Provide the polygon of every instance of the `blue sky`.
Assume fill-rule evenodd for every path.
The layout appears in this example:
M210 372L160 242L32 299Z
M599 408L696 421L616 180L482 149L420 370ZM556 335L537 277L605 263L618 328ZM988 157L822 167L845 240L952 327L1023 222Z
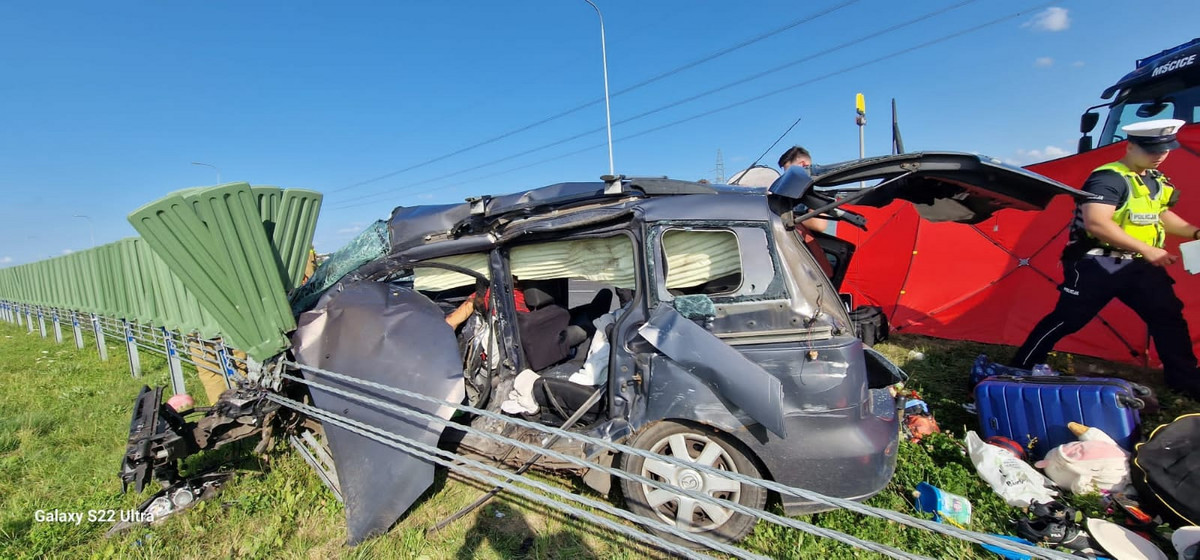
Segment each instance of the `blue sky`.
M567 180L593 180L608 171L602 102L603 84L597 14L582 0L531 0L522 2L6 2L0 12L0 266L25 263L90 247L92 227L98 245L135 234L125 215L173 190L216 183L215 165L223 180L319 190L327 194L316 237L318 251L337 249L362 227L400 205L455 202L477 194L509 192ZM1194 38L1200 7L1194 0L1164 0L1145 7L1117 1L918 0L901 4L889 0L598 2L606 22L612 105L617 173L714 179L719 150L727 177L752 162L799 117L801 121L762 161L770 165L790 144L803 144L825 163L858 157L858 132L853 123L853 95L867 95L867 154L889 150L889 99L897 98L906 148L981 152L1021 165L1067 154L1074 149L1080 112L1099 101L1099 91L1133 68L1134 60Z

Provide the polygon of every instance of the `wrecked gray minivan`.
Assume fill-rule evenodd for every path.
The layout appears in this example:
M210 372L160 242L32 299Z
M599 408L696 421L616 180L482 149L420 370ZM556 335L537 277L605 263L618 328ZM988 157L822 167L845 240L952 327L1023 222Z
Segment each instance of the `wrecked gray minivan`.
M817 215L863 227L863 218L843 208L847 203L880 207L900 198L912 202L925 220L977 223L1003 208L1042 210L1055 195L1079 193L1049 179L978 156L952 153L917 153L860 160L807 172L795 166L765 189L653 178L604 177L602 182L558 184L510 195L473 198L462 204L396 208L387 224L387 253L344 276L300 316L291 351L306 380L363 391L319 372L330 371L492 411L500 411L704 465L843 498L863 500L884 489L894 472L899 438L898 402L888 388L904 377L899 368L861 343L833 280L843 276L854 247L831 236L817 234L826 254L813 256L796 224ZM388 529L433 482L433 465L341 427L326 425L325 432L344 500L351 543ZM418 423L317 386L307 388L314 406L488 461L522 465L531 455L490 438ZM632 511L722 541L738 540L752 529L755 518L622 478L618 487ZM663 462L587 449L578 441L556 441L554 450L759 509L769 500L765 489ZM601 494L618 490L607 474L542 457L535 468L576 475ZM542 433L480 416L456 418L482 431L537 442ZM374 390L370 396L450 418L453 411ZM781 502L788 515L820 511L824 506L785 495ZM825 275L816 258L829 259L835 274Z

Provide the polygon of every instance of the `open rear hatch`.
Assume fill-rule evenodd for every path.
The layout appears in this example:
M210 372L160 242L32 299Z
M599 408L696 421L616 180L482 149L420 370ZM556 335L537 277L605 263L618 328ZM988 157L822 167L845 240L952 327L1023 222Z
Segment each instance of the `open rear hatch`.
M932 222L951 221L972 224L984 221L1000 209L1043 210L1057 194L1082 199L1092 198L1088 194L1043 176L979 155L948 152L917 152L871 158L827 166L814 167L812 176L796 165L791 167L768 188L768 196L773 199L772 206L780 212L791 212L795 223L822 213L864 228L866 222L858 215L840 208L848 204L881 207L899 199L911 202L921 217Z

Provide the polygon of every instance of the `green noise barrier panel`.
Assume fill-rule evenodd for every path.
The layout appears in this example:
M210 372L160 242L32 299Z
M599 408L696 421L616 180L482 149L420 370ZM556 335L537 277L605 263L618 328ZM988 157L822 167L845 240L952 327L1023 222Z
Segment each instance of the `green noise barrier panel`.
M180 190L130 213L129 220L143 237L128 238L94 248L33 263L0 269L0 298L26 304L88 312L199 335L204 338L222 337L231 345L261 361L287 348L286 334L296 326L285 295L301 283L323 196L313 191L232 183L218 186Z
M275 195L260 188L257 194L247 183L231 183L215 187L178 191L136 210L128 217L134 227L216 322L228 343L247 352L253 359L264 360L289 346L285 334L296 327L286 299L287 286L292 282L283 271L283 261L272 237L268 235L264 214L271 214ZM296 241L307 247L312 243L310 232L306 239Z

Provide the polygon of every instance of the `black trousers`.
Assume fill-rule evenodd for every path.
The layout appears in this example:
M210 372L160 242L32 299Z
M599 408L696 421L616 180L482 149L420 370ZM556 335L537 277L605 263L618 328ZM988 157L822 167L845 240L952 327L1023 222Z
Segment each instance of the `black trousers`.
M1173 291L1174 282L1163 268L1154 266L1141 258L1125 259L1103 256L1085 256L1075 260L1064 260L1064 282L1059 286L1060 296L1055 308L1038 323L1014 357L1010 365L1026 369L1045 361L1048 354L1059 340L1083 328L1114 298L1129 306L1146 324L1163 364L1165 381L1170 387L1195 391L1200 387L1200 377L1188 327L1183 315L1183 305Z

